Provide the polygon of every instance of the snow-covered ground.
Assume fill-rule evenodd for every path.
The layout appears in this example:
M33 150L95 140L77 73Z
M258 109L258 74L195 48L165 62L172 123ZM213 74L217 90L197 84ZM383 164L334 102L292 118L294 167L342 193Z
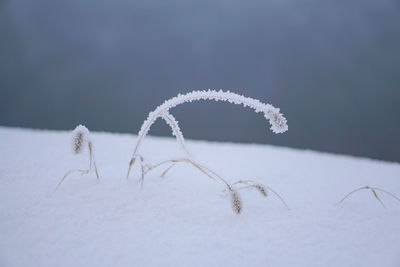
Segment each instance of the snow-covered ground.
M196 159L216 171L228 180L251 179L272 187L282 195L290 207L288 211L273 194L265 198L255 191L241 191L243 210L240 216L232 211L229 195L223 192L223 184L208 178L197 170L183 163L174 167L166 177L159 178L162 168L147 174L142 190L138 184L139 172L137 165L129 181L125 177L136 136L104 133L93 133L95 154L101 178L99 183L93 173L85 176L71 175L56 192L54 188L67 170L86 167L88 155L72 155L70 133L64 132L31 130L0 127L0 266L242 266L400 266L400 203L385 194L379 194L387 208L383 208L370 191L359 191L339 206L338 201L351 190L366 185L380 187L400 196L400 164L331 154L262 145L250 145L193 141L187 141L188 147ZM173 138L147 137L142 147L147 160L155 162L180 154L179 147Z

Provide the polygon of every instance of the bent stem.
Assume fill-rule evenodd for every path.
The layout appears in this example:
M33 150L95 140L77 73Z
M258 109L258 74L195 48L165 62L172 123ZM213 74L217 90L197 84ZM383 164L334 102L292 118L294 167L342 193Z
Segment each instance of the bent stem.
M348 197L354 193L358 191L363 190L369 189L369 186L363 186L365 187L361 187L354 190L349 193L343 197L340 201L340 203L344 203L342 202Z
M380 202L383 207L385 207L384 203L383 202L378 195L376 191L379 191L389 195L395 199L400 202L400 198L389 192L380 188L372 187L368 186L364 186L356 189L352 191L343 197L340 201L340 203L343 203L344 200L354 193L358 191L365 190L371 190L371 191L376 199Z
M215 172L191 159L187 158L179 158L175 159L172 159L163 161L151 166L148 166L144 174L146 174L150 171L158 167L168 163L172 163L161 175L163 178L166 174L176 163L185 162L191 165L200 171L207 176L212 179L216 179L217 178L221 181L227 186L229 190L231 190L231 186L228 182Z
M253 181L249 180L240 180L236 182L231 185L233 186L237 184L244 184L248 186L241 187L236 189L238 190L250 188L254 188L258 190L262 194L266 197L267 197L267 193L268 192L264 191L264 186L257 183ZM289 206L287 204L283 198L274 190L270 187L269 186L265 186L265 189L267 189L270 191L279 198L279 199L288 210L290 210Z
M176 163L173 163L165 170L164 171L160 176L161 178L165 177L165 176L170 169L175 166Z
M374 187L375 190L380 191L387 194L395 199L400 202L400 198L399 198L390 192L387 191L376 187Z

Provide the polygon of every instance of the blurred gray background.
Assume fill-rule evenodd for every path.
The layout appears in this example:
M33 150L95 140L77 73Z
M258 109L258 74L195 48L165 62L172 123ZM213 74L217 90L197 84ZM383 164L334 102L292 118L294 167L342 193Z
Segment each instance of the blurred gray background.
M230 90L279 106L288 119L290 131L281 135L274 135L261 115L235 105L200 102L182 105L172 110L180 124L186 138L225 141L266 143L362 156L400 162L400 0L297 1L293 0L266 1L210 0L195 1L185 0L106 0L0 0L0 125L53 129L72 129L76 124L83 123L93 130L136 133L149 112L164 101L180 92L211 88ZM170 129L159 121L151 131L152 135L170 135Z

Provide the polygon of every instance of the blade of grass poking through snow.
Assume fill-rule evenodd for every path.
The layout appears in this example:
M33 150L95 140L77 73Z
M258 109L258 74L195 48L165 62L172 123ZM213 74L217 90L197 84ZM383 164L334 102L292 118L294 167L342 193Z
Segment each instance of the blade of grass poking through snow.
M356 192L363 190L371 190L371 191L376 199L378 200L383 207L385 207L384 203L383 202L378 195L376 191L379 191L384 193L390 196L400 202L400 198L399 198L390 192L387 191L380 188L367 186L365 186L356 189L345 195L340 201L340 203L343 203L344 200Z
M187 151L184 144L184 140L178 124L174 117L169 112L170 109L182 103L204 100L225 101L233 104L237 104L252 108L257 113L263 113L264 117L270 122L271 130L275 133L282 133L288 130L286 118L281 114L279 109L269 104L262 103L261 101L248 97L243 96L229 91L203 90L205 91L195 91L185 94L180 94L177 96L165 101L162 105L158 106L154 111L150 112L147 118L142 125L138 135L138 137L128 169L127 178L129 177L130 170L136 159L142 141L149 131L153 123L160 117L164 119L168 123L177 139L186 152Z

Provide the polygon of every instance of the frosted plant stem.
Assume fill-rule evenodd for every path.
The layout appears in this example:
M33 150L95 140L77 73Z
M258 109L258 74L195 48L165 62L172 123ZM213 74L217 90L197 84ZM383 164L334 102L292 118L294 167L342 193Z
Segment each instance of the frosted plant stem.
M63 176L63 177L57 185L55 189L56 191L63 182L71 173L75 172L79 172L82 174L80 175L87 174L88 174L90 170L89 170L74 169L69 171Z
M265 118L271 123L271 130L275 133L284 133L288 128L286 118L280 113L278 108L276 108L269 104L265 104L256 99L247 97L227 91L221 91L210 90L206 91L193 91L189 93L177 96L165 101L162 105L158 106L154 111L150 112L147 118L143 123L139 132L137 140L129 166L127 176L128 179L132 165L135 163L135 158L139 150L139 148L144 138L149 131L152 124L161 116L171 128L173 133L187 154L187 151L184 144L184 140L177 121L175 119L169 112L170 109L182 103L203 100L226 101L230 103L243 105L245 107L250 107L257 113L263 113Z
M164 112L162 115L162 117L171 128L172 130L173 135L175 136L177 140L185 154L189 155L189 153L186 148L183 135L180 129L177 121L173 115L168 112Z
M389 195L395 199L400 202L400 198L399 198L393 194L385 190L375 187L374 188L375 190L380 191Z

